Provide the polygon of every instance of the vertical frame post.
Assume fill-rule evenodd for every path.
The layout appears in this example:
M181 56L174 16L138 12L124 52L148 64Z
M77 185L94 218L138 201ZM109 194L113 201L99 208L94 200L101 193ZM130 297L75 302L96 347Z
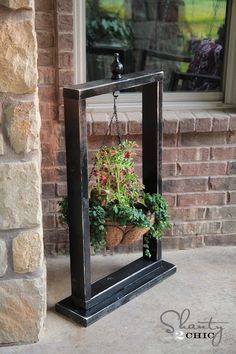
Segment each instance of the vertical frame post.
M89 214L88 179L87 148L87 134L86 111L86 104L85 100L79 100L65 97L65 124L66 146L67 170L68 200L69 231L70 243L71 280L72 292L72 301L77 305L82 305L91 298L91 277L90 254Z
M143 182L145 186L145 190L150 193L162 193L162 178L161 174L162 166L162 93L163 89L162 82L157 81L143 86L142 95L142 133L143 139L142 143L143 155ZM161 259L161 241L153 239L150 243L151 260L155 261L156 260ZM144 253L142 257L146 258Z

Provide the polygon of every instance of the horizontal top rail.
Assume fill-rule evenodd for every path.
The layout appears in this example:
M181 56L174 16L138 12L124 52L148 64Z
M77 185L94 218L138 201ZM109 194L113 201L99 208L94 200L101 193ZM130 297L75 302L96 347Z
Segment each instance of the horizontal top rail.
M64 88L63 93L65 98L81 99L85 99L87 98L112 92L131 88L148 84L158 81L162 81L164 76L164 72L143 71L139 71L141 72L137 72L125 75L120 79L115 80L109 79L100 80L88 82L83 84L76 85L72 85Z

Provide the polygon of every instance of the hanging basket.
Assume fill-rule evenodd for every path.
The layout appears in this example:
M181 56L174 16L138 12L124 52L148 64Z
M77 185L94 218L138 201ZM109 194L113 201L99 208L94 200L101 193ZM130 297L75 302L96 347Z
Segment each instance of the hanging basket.
M150 227L141 227L133 225L127 225L126 228L123 238L121 242L122 245L130 245L136 242L146 233L150 230ZM148 218L152 225L153 224L155 220L155 216L153 215L152 215Z
M134 225L132 225L122 226L109 220L107 220L105 224L105 233L106 245L109 247L114 247L120 244L125 245L130 245L136 242L146 233L150 230L150 227L142 227ZM155 220L155 215L150 215L149 219L152 225L153 224Z
M112 220L107 220L105 224L105 235L106 245L109 247L114 247L118 245L122 240L125 230L126 227L125 226L121 226L118 224L111 221Z

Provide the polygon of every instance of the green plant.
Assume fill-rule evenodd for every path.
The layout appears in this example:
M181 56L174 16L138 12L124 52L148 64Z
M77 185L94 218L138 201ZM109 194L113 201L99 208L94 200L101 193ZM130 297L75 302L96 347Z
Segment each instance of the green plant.
M151 238L161 239L164 229L169 227L169 216L167 210L167 204L164 198L159 194L149 194L144 191L144 187L134 170L134 149L138 146L133 142L125 141L116 146L110 147L105 146L98 151L95 157L95 164L91 174L94 178L91 188L89 204L89 210L91 242L95 253L101 248L106 245L105 237L106 233L106 220L110 220L113 223L122 226L132 225L147 228L150 230L144 235L144 242L145 256L151 257L149 246ZM68 221L68 210L67 199L64 199L60 204L61 221ZM155 220L150 220L152 215Z
M158 240L162 238L163 232L166 229L171 227L171 225L169 221L168 206L168 205L162 195L158 194L152 194L146 193L144 196L145 205L147 209L148 210L155 215L155 221L148 232L144 235L144 243L145 255L149 257L151 256L149 248L150 241L153 237L154 238Z
M110 42L115 40L121 42L122 46L127 45L132 41L133 36L131 27L128 21L123 17L121 12L117 8L117 11L107 8L103 7L99 2L88 1L86 6L87 14L87 22L86 26L87 44L89 46L93 46L94 43L99 42Z

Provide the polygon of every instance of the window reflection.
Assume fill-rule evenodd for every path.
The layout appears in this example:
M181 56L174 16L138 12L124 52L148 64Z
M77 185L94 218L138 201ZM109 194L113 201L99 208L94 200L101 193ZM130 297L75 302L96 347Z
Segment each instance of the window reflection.
M226 0L112 0L86 0L87 34L87 80L101 79L105 77L110 77L110 68L111 58L114 52L118 51L127 73L146 69L165 70L165 91L221 91L225 36Z

